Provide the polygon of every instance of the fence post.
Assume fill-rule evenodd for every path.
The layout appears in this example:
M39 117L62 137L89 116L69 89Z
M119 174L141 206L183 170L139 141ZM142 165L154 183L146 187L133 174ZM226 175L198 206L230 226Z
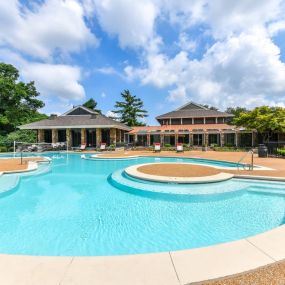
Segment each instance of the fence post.
M14 141L13 144L14 157L15 159L16 149L16 141Z

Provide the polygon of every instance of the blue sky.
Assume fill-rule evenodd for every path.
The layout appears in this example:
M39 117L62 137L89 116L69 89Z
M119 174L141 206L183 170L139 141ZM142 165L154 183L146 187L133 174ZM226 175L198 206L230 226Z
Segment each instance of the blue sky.
M278 0L243 0L239 1L227 0L96 0L54 0L36 1L0 0L0 61L13 64L20 70L22 81L34 80L46 105L43 111L49 113L60 113L93 97L105 114L110 114L116 100L120 100L120 92L125 89L142 98L149 113L146 124L155 124L155 116L169 111L191 100L199 103L213 105L222 110L229 106L244 106L250 108L264 104L285 106L285 2Z

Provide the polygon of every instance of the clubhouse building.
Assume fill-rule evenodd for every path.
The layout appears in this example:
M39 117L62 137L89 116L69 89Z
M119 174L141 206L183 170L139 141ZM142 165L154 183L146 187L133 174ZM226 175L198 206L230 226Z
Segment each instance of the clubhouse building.
M257 136L255 131L250 131L243 128L238 128L229 124L233 115L215 110L210 109L195 103L191 102L176 110L156 117L159 124L158 126L153 126L129 127L119 122L83 106L77 106L63 114L59 116L53 114L47 119L20 126L20 129L26 129L37 130L38 136L38 142L53 143L64 142L69 147L77 147L84 144L88 147L93 148L99 147L101 143L106 143L107 145L128 143L144 147L150 146L156 143L161 143L162 146L175 146L178 142L192 146L198 146L207 145L251 147L257 144Z
M175 146L177 143L181 143L193 146L209 145L250 147L256 144L256 131L249 131L243 128L238 128L229 124L230 120L232 119L233 115L215 110L210 109L196 103L191 102L173 111L156 117L156 118L160 125L159 126L135 127L128 133L128 142L132 143L132 142L139 146L145 146L152 145L155 143L161 143L161 145Z
M37 130L38 136L38 142L43 143L57 143L59 142L66 143L68 147L77 147L84 144L88 147L93 148L99 147L101 143L106 143L107 145L114 144L119 144L124 142L125 134L132 129L121 123L83 106L77 106L60 116L52 115L47 119L20 126L20 129L24 129Z

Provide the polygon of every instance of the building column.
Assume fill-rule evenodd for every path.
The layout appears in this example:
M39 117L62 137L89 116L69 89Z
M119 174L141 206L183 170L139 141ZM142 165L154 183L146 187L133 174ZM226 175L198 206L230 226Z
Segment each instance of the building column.
M252 132L252 146L253 148L256 144L256 134L253 130Z
M72 144L71 130L70 129L66 129L66 140L67 148L70 148Z
M56 129L52 129L52 143L57 143L58 141L58 130Z
M44 142L44 130L43 129L39 129L38 132L38 143L40 143Z
M178 141L178 134L175 134L175 147L177 145Z
M189 136L189 145L192 146L193 146L193 133L190 133Z
M110 143L112 144L116 144L116 129L112 128L110 130Z
M96 142L97 146L100 146L101 145L102 137L102 131L99 127L99 129L96 129Z
M224 132L220 133L220 146L224 146L224 140L225 142L224 136Z
M160 134L160 140L161 146L164 146L164 135L162 134Z
M203 135L203 144L207 146L208 146L209 142L208 132L207 134L206 131Z
M235 134L235 146L238 147L239 145L239 134L237 131Z
M83 128L81 130L81 145L87 144L86 143L86 130L87 129Z
M150 146L150 134L147 134L147 146Z
M121 142L121 130L120 129L116 129L116 142L119 143Z

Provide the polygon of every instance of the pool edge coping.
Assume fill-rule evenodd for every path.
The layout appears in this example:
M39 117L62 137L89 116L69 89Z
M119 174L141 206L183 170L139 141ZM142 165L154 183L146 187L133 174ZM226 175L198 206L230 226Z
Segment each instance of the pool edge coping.
M99 284L117 284L115 279L113 283L110 283L110 268L114 267L112 273L115 275L123 269L120 267L130 260L133 261L126 267L126 274L130 274L132 267L138 267L140 272L145 272L144 259L148 260L147 266L152 267L151 261L155 258L158 263L156 270L153 274L161 274L165 265L165 259L168 258L172 266L166 270L173 270L176 274L177 279L177 284L188 284L194 282L199 282L227 277L245 272L280 261L285 260L285 250L282 252L277 249L282 248L285 236L285 224L265 232L239 240L218 244L206 247L154 253L112 256L40 256L24 255L0 254L0 260L5 265L11 262L11 266L20 262L31 263L31 267L36 267L40 264L43 271L41 274L52 274L49 263L60 262L64 260L69 260L69 266L61 270L61 281L66 279L66 276L73 276L72 269L70 272L71 262L74 269L79 268L83 279L87 269L93 275L99 274L105 281ZM126 280L124 284L134 284L130 277L124 276ZM88 268L79 267L80 263L91 264ZM11 274L13 274L15 268L13 268ZM102 272L106 274L102 277ZM64 282L62 284L70 284Z

